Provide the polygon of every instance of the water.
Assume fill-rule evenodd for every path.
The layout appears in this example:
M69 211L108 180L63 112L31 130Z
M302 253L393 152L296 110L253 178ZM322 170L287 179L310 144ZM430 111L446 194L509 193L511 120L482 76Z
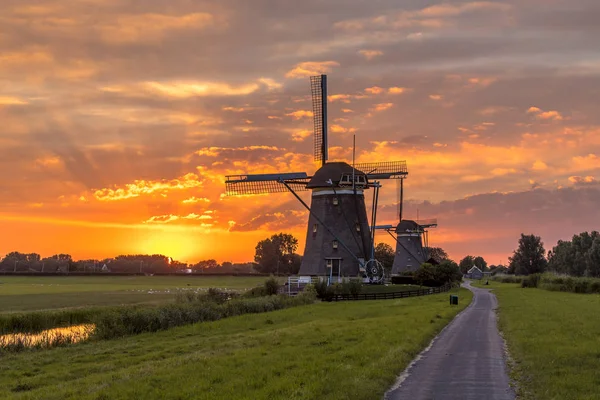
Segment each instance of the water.
M94 331L96 325L86 324L84 325L78 325L67 327L50 329L37 333L23 333L9 334L0 336L0 348L15 347L38 347L49 348L61 344L82 342L87 339Z

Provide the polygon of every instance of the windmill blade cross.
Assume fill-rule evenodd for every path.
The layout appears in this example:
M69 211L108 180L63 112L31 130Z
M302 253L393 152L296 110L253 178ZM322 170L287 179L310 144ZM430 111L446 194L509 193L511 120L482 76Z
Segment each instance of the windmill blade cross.
M261 194L287 192L288 188L282 183L285 182L295 191L304 191L308 190L306 186L310 179L304 171L300 173L285 173L265 174L243 175L232 175L226 176L226 195L231 196Z

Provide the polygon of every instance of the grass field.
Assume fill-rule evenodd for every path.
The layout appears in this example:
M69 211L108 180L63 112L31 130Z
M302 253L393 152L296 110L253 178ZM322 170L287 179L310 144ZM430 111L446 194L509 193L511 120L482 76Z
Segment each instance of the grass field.
M0 312L10 312L73 307L165 302L174 299L174 292L179 288L189 289L214 287L226 289L241 290L260 285L265 281L266 277L253 277L213 276L200 277L170 276L107 276L75 277L71 276L61 277L26 277L0 276Z
M484 286L493 289L499 301L499 323L508 344L511 355L515 362L512 374L519 383L521 394L525 399L563 400L570 399L600 399L600 393L600 319L598 315L600 308L600 295L554 292L538 289L524 289L516 284L504 284L490 281L490 286Z
M86 343L44 351L4 354L0 363L0 398L7 399L123 399L128 398L205 399L380 399L385 391L413 358L471 299L471 293L461 288L461 298L467 299L458 306L448 306L447 294L434 295L400 300L321 303L263 314L248 315L114 340Z

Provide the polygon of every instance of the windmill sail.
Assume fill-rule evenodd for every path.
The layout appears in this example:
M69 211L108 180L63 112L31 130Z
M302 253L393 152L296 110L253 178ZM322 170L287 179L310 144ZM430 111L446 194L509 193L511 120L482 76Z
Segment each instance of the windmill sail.
M408 173L407 166L405 161L391 161L387 162L356 163L355 167L356 169L364 172L369 180L380 179L400 179L405 177Z
M327 127L327 75L321 75L319 76L313 76L310 78L311 86L314 123L314 157L315 161L321 161L322 166L326 163L328 158Z
M264 194L272 193L287 192L288 188L282 183L285 182L289 187L295 191L307 191L306 186L310 179L304 171L300 173L283 173L265 174L243 175L234 175L226 176L226 194L229 196L243 195Z

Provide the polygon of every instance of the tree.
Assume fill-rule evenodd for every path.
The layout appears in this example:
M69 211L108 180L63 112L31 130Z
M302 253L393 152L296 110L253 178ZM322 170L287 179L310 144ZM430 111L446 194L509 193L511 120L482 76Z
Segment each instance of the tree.
M385 270L387 276L390 276L395 256L394 249L389 245L385 243L378 243L374 250L375 255L375 259L382 263Z
M458 264L451 260L443 260L436 268L436 278L441 285L448 283L461 282L463 275L460 270Z
M261 241L257 245L255 249L255 260L258 264L258 268L259 272L268 273L292 273L297 265L299 269L298 255L295 252L298 246L298 240L289 234L279 233Z
M415 272L413 276L416 282L420 285L428 284L432 284L436 279L436 274L435 267L431 264L427 263L423 263Z
M448 260L449 258L448 254L441 248L439 247L425 247L426 254L428 254L428 257L431 258L435 259L438 263L440 263L445 260Z
M482 272L486 270L487 266L487 263L480 255L473 260L475 266L479 268Z
M560 273L569 274L571 267L571 262L575 257L573 246L571 241L565 241L559 240L557 244L548 254L548 268L555 272Z
M545 251L540 236L521 234L518 247L513 253L513 256L509 258L510 263L509 270L516 275L527 275L535 273L540 273L545 271L548 263L545 257Z
M470 255L466 255L459 263L459 266L461 273L466 274L475 264L474 260L476 258Z
M588 266L586 270L586 276L595 277L600 277L600 238L596 237L593 241L592 245L590 249L587 254Z
M445 260L437 266L427 263L423 263L415 272L413 276L416 281L419 285L436 286L441 286L448 283L459 282L462 280L462 273L461 273L458 265L454 262L450 260Z

